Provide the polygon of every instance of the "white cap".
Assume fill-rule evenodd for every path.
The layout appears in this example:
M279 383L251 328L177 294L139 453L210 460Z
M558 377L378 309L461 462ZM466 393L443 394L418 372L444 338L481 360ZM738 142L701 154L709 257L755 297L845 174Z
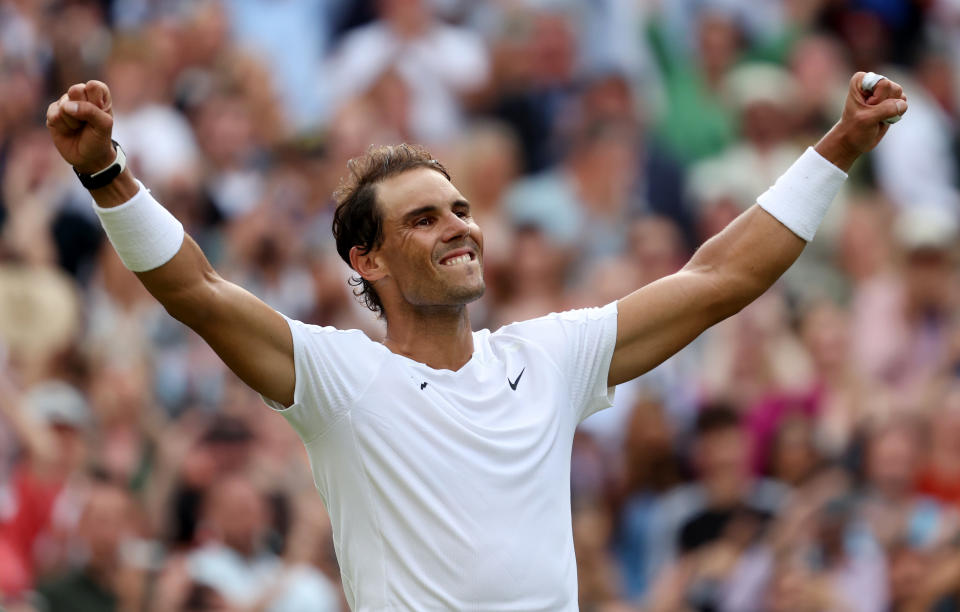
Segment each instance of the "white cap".
M790 73L781 67L768 63L756 62L743 65L731 71L725 81L725 92L730 103L738 109L744 109L754 104L764 103L786 108L795 100L797 89L796 81Z
M47 381L39 384L31 388L24 397L24 407L28 415L39 423L51 425L57 424L70 426L80 429L85 429L90 422L90 413L88 404L82 393L73 386L63 381Z
M936 206L919 206L903 210L897 217L894 227L894 235L903 247L909 250L926 249L948 249L952 247L958 236L958 223L954 214L944 208Z

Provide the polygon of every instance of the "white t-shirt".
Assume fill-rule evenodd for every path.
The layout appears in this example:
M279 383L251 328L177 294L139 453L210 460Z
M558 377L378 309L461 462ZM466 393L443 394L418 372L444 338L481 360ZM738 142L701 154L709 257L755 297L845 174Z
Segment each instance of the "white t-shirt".
M307 565L286 565L275 555L266 553L251 557L246 557L221 544L211 543L189 554L187 566L189 575L197 582L212 587L228 601L239 607L251 606L269 594L269 600L264 609L268 612L334 612L340 609L340 598L334 586L319 570Z
M346 596L352 609L363 612L384 610L535 611L577 610L577 584L570 509L570 458L575 428L583 418L611 404L613 391L606 383L616 338L616 302L603 307L566 312L506 326L495 332L474 331L474 355L459 371L437 370L396 354L357 331L345 331L290 321L294 342L296 373L294 404L287 408L268 400L296 430L307 448L316 485L328 508Z

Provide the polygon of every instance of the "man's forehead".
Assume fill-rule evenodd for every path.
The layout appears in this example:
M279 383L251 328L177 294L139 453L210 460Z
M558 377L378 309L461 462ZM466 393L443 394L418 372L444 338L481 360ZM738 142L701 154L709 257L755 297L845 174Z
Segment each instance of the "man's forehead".
M426 206L446 206L456 201L463 200L463 197L454 185L443 174L431 168L423 167L403 172L383 180L378 186L377 195L386 217L399 217L412 210Z

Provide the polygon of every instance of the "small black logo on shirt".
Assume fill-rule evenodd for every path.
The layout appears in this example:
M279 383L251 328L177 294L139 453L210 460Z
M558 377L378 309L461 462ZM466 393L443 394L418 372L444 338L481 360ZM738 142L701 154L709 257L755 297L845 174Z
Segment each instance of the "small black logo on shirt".
M428 383L426 382L422 382L420 386L421 390L423 390L427 387Z
M521 371L520 373L514 381L510 381L508 377L508 384L510 385L511 389L515 391L520 380L525 370L525 366Z

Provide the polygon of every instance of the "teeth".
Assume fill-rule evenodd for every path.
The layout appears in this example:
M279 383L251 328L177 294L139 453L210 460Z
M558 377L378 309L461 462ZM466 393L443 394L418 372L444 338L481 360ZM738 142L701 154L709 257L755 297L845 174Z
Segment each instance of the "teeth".
M468 254L463 254L465 255L458 256L445 261L443 265L451 266L471 261L471 256Z

